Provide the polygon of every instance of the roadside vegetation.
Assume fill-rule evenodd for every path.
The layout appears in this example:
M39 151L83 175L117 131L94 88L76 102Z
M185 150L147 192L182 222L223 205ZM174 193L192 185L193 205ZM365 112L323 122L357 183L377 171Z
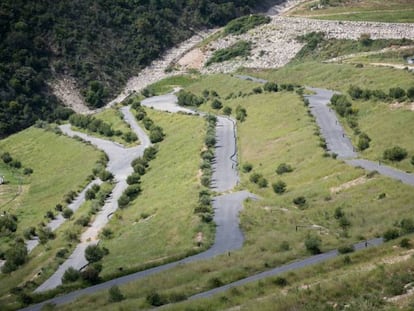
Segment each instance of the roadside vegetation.
M215 51L211 57L207 61L205 65L208 66L214 63L219 63L236 58L237 57L246 57L250 55L251 47L251 42L240 40L235 43L227 48L219 49Z
M59 212L56 207L63 211L70 197L85 186L88 182L94 168L102 154L92 147L78 141L41 129L33 127L0 141L0 150L7 150L13 159L20 161L25 168L30 167L33 172L29 175L19 174L16 169L5 171L5 179L11 183L0 186L6 197L14 196L14 200L7 200L1 207L1 213L16 216L16 230L2 231L0 252L5 259L8 250L16 246L15 241L19 244L22 238L26 239L37 235L41 241L40 245L27 256L26 263L11 274L0 274L0 304L13 301L16 296L9 296L9 291L16 286L24 287L26 282L33 278L41 271L42 277L55 269L55 254L59 248L68 247L64 231L71 227L65 223L59 230L52 234L43 226ZM7 195L8 191L12 192Z

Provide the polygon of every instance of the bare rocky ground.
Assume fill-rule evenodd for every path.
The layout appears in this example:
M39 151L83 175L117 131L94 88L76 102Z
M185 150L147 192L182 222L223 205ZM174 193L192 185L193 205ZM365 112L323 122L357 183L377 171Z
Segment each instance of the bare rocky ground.
M372 39L401 39L403 38L414 39L414 27L410 24L385 23L367 22L346 22L315 20L310 19L279 16L273 16L272 21L268 24L257 27L244 34L235 36L227 36L211 43L205 49L205 59L209 59L215 50L226 48L238 41L243 40L254 43L250 56L244 59L237 59L212 65L201 69L202 73L232 72L240 67L255 68L278 68L287 64L299 51L303 45L296 40L296 37L311 32L324 32L327 38L346 39L358 40L362 34L369 34Z

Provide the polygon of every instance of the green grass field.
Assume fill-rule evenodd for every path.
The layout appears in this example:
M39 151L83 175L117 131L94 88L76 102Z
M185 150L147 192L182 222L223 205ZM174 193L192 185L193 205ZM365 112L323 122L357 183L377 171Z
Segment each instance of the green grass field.
M81 190L87 183L87 179L101 153L92 147L64 136L59 136L53 133L32 127L19 133L0 141L1 150L7 151L16 159L22 162L23 166L32 168L34 172L31 176L23 179L22 193L14 200L0 209L15 214L18 218L18 225L17 232L12 236L21 236L23 231L30 226L36 226L43 221L47 221L44 216L47 210L54 210L55 204L62 203L65 194L72 190ZM27 281L36 278L37 273L44 275L52 272L58 266L54 256L57 249L67 245L62 233L72 226L65 223L57 232L57 238L36 248L29 256L29 262L10 275L0 274L0 305L9 299L16 299L9 295L9 290L14 287L23 285ZM6 249L13 238L1 238L1 250ZM17 185L12 178L11 186ZM15 192L15 186L11 192Z
M122 134L124 134L131 131L129 124L123 121L123 117L122 113L119 109L115 108L110 108L102 111L94 115L95 118L102 120L107 123L111 125L113 131L119 131L123 133L119 136L114 135L110 137L100 134L96 132L92 132L85 129L80 128L73 126L73 129L77 131L89 134L93 136L108 140L114 141L123 145L127 147L135 146L140 143L138 139L134 142L130 142L126 141Z
M119 267L126 269L135 269L145 265L160 263L172 256L182 256L189 251L198 250L195 246L195 238L198 232L203 232L205 244L211 243L211 233L207 226L201 224L198 217L192 212L198 201L198 192L201 188L197 177L200 160L199 154L202 148L205 128L205 123L202 118L157 112L147 108L148 116L158 125L162 127L166 135L165 140L159 144L159 151L155 160L150 162L150 169L142 178L143 193L126 209L117 211L108 226L114 233L114 238L104 241L103 245L110 250L110 254L103 259L103 276L116 272Z
M345 60L345 62L360 63L366 64L367 63L388 63L392 64L405 65L410 66L407 62L406 58L414 55L414 48L410 48L408 49L404 49L396 51L393 51L375 54L363 56L356 56Z
M148 86L147 89L151 91L152 94L159 95L164 94L172 92L175 88L181 88L190 85L199 79L199 77L196 73L192 75L180 75L167 78L166 78Z
M257 77L275 81L278 83L298 83L303 85L323 88L346 92L350 85L356 85L362 88L381 89L388 92L389 88L398 86L406 89L410 87L414 84L414 75L407 71L391 68L366 66L362 68L358 68L354 65L348 64L326 64L314 61L304 62L305 63L290 64L280 69L272 70L259 71L244 69L241 72Z
M318 146L319 138L313 134L316 126L307 114L305 108L296 94L284 92L274 94L261 94L224 101L224 104L234 108L238 104L246 108L248 116L245 122L238 124L239 145L241 164L248 162L253 164L253 171L260 173L271 183L279 179L284 180L287 184L287 193L277 196L270 187L260 189L249 181L249 174L242 174L242 182L239 188L246 188L261 196L261 201L248 201L241 215L241 226L245 234L246 242L241 250L232 252L231 256L223 255L207 261L189 264L121 287L128 299L116 305L121 308L149 308L145 297L153 291L162 294L169 301L209 289L297 259L310 256L302 243L309 234L319 236L322 241L322 251L329 250L345 244L380 235L397 221L410 216L414 194L411 187L378 175L368 178L363 170L351 168L338 160L323 156L323 150ZM64 309L81 309L93 304L104 310L109 310L115 306L107 302L107 292L101 292L64 307ZM191 90L216 89L221 96L220 88L227 76L218 76L216 85L213 76L190 86ZM343 231L333 213L338 206L342 208L351 224L347 230ZM246 91L257 85L246 81L241 81L228 77L228 82L234 85L233 91L242 88ZM292 173L280 176L276 176L275 169L282 161L291 164L294 169ZM299 209L292 203L292 199L302 194L307 200L308 204L305 209ZM284 240L290 245L288 250L281 249L281 245ZM381 193L386 193L385 198L379 199ZM304 226L295 231L297 225Z
M414 11L411 0L392 0L388 1L374 0L361 0L363 1L348 0L344 1L330 0L328 5L321 9L310 9L317 5L320 1L309 1L297 7L288 13L291 16L305 16L320 19L336 20L359 21L375 21L384 22L409 23L414 21Z

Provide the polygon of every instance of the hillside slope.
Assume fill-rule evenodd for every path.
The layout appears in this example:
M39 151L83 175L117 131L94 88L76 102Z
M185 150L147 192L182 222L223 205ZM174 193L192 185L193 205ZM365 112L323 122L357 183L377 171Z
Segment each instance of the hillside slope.
M53 96L46 82L51 78L59 76L69 76L74 77L88 105L93 108L102 106L107 98L114 94L133 72L143 67L159 56L161 52L188 37L197 29L208 26L222 25L234 17L250 13L256 1L247 0L219 1L148 1L126 0L49 1L5 0L0 5L0 138L33 124L37 118L52 119L67 117L68 112L59 107L58 100Z

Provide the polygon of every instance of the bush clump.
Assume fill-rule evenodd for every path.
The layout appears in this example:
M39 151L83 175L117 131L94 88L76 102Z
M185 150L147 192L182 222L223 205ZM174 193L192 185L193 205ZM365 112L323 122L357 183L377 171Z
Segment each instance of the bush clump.
M393 147L385 150L383 154L383 158L386 160L395 161L400 161L406 158L408 154L408 152L403 148L399 146L395 146Z

